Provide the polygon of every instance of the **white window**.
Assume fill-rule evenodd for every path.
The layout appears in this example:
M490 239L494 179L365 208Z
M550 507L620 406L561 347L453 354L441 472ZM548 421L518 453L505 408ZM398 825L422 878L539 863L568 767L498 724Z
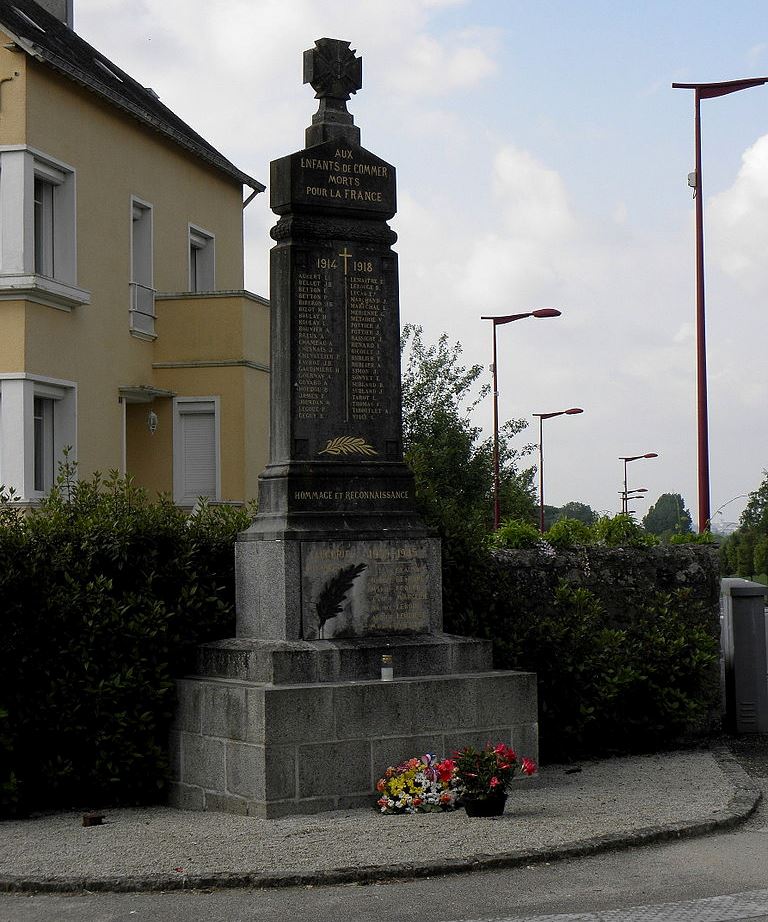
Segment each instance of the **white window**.
M215 290L215 272L214 239L213 235L197 227L189 225L189 290L194 292L211 291Z
M55 481L54 422L54 400L49 397L35 396L33 406L33 487L36 492L48 492Z
M34 265L35 273L53 278L55 273L54 244L54 184L42 178L36 176L34 182Z
M24 374L0 373L0 482L7 487L13 487L22 500L27 501L38 499L50 490L57 477L59 465L64 459L64 449L71 448L70 460L76 458L76 402L77 392L75 383Z
M130 330L141 338L155 339L155 290L153 286L153 239L152 206L132 197L131 204L131 217L132 221L131 240L130 324Z
M212 397L174 398L174 500L181 505L193 505L200 496L215 500L220 498L218 398Z
M40 152L25 146L7 146L0 146L0 298L25 297L65 310L90 301L89 293L77 287L75 173L72 168Z

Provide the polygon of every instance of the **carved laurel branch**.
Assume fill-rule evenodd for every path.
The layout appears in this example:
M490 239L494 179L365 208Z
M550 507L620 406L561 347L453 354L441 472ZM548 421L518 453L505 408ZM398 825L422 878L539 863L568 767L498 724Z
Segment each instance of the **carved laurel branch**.
M319 454L341 455L356 454L361 454L367 456L374 456L379 453L361 437L344 436L328 440L326 447L319 452Z

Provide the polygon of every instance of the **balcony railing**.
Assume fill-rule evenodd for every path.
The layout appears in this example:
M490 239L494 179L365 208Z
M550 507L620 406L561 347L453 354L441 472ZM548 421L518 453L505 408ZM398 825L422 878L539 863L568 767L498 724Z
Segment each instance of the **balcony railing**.
M137 282L130 282L130 290L131 294L130 303L130 330L151 336L155 335L155 289Z

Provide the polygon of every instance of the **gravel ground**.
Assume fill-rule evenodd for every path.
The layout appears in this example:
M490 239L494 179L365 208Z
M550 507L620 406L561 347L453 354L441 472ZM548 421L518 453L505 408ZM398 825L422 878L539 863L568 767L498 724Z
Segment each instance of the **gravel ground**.
M490 820L468 818L462 809L453 813L382 817L375 809L336 812L268 821L222 813L201 813L161 808L107 810L103 826L82 827L80 813L62 813L0 824L0 876L43 879L85 876L90 880L147 875L178 876L235 873L286 874L330 871L364 865L368 867L535 852L632 831L707 819L726 809L735 787L713 754L705 751L687 751L582 763L578 771L572 766L550 766L512 790L504 817Z

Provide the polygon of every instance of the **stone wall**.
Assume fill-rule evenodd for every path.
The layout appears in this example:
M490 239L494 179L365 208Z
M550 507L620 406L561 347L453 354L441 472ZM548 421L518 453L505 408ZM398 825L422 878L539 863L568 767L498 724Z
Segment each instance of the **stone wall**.
M719 636L719 606L720 582L717 550L701 545L660 545L638 548L616 548L589 546L544 553L541 549L494 551L496 565L502 573L505 591L515 593L522 602L540 599L549 599L560 581L564 580L574 587L585 588L594 594L605 609L607 625L619 627L631 622L634 612L661 592L670 592L681 589L690 590L694 601L704 603L711 612L711 629Z

